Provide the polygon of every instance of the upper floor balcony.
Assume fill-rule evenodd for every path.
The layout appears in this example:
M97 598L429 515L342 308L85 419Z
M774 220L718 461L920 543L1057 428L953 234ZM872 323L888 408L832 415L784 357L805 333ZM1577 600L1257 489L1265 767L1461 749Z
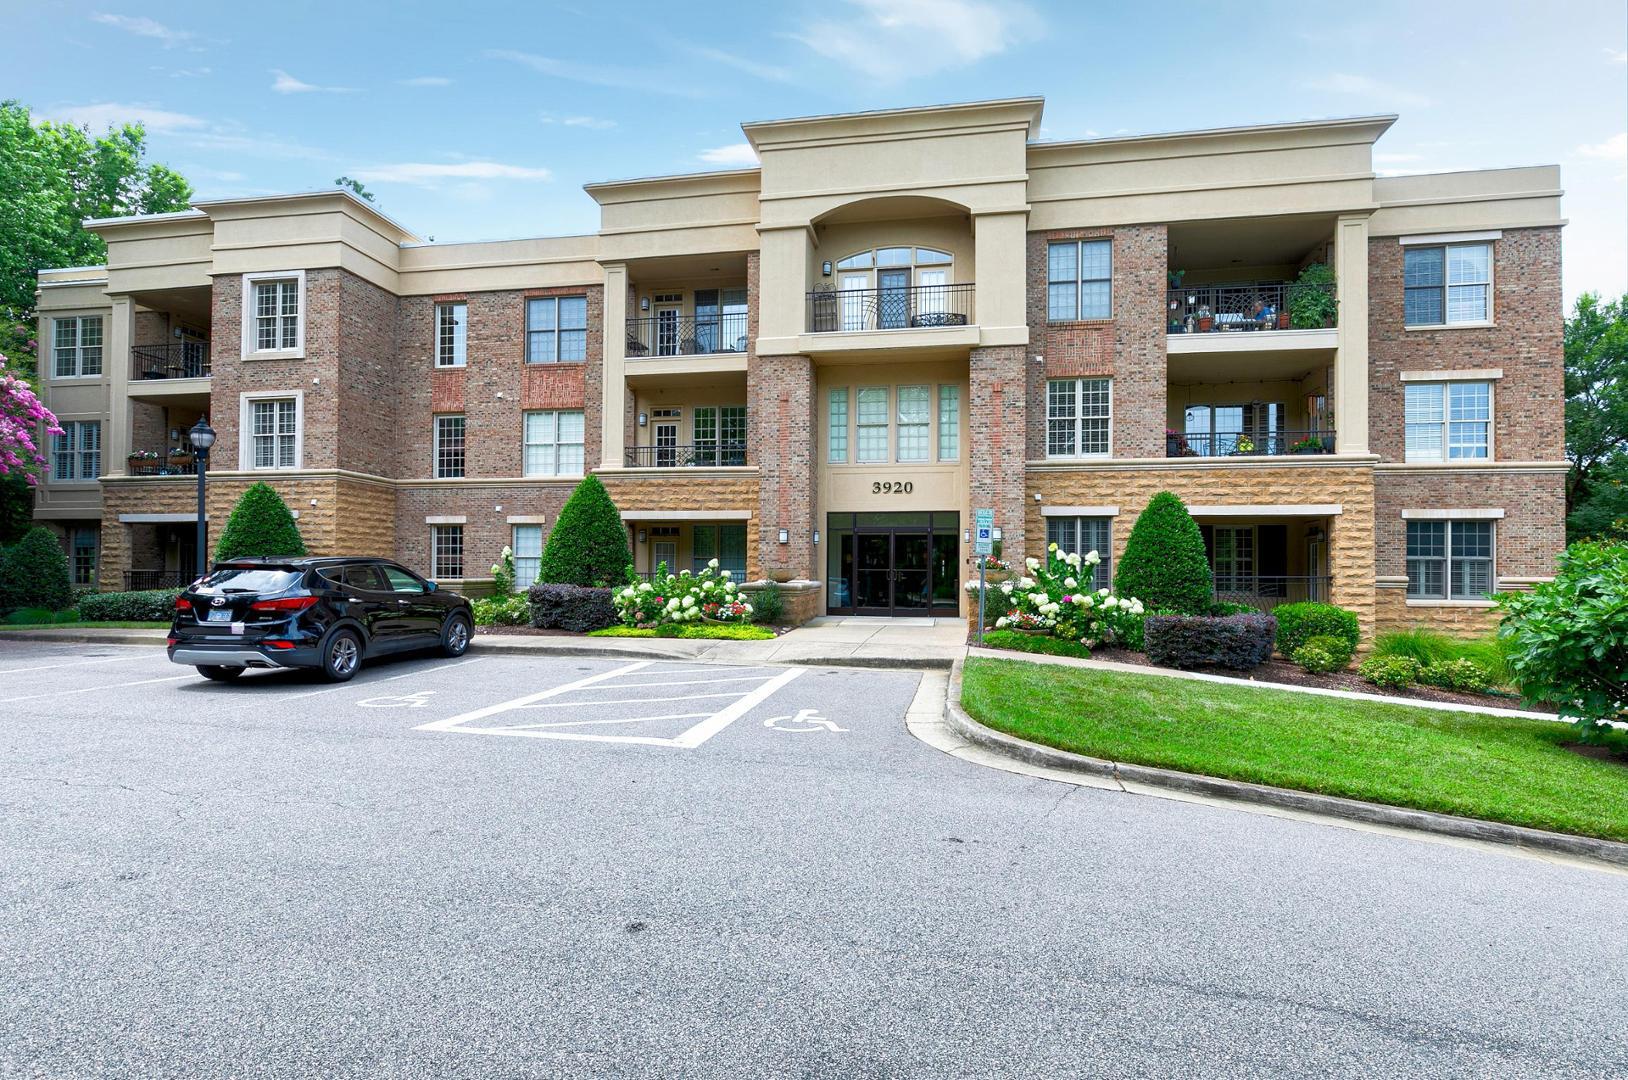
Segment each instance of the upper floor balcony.
M1298 330L1323 330L1335 328L1337 315L1336 287L1334 281L1251 281L1191 285L1184 287L1174 284L1169 290L1167 332L1171 335L1265 333Z
M629 468L698 468L743 467L748 464L745 442L714 442L689 445L666 442L627 448L625 465Z
M132 359L132 380L194 379L211 377L211 359L209 342L201 340L185 340L176 343L132 346L130 351Z
M951 284L938 283L907 285L908 271L891 283L883 270L878 275L879 284L873 287L832 287L807 293L807 330L812 333L881 331L965 327L973 324L975 286L972 282Z
M676 306L658 310L655 316L627 319L626 357L631 358L697 356L723 354L745 354L748 346L748 313L744 306L736 310L705 310L688 314Z

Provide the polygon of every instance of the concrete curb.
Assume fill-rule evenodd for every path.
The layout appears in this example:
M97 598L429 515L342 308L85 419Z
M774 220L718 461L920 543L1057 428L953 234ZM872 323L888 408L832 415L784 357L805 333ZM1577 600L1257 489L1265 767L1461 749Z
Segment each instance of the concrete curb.
M81 629L56 631L0 631L0 643L7 641L28 641L79 644L103 644L164 646L167 642L167 632L163 630L121 629Z
M1559 854L1628 868L1628 844L1444 814L1095 758L1043 746L985 727L961 708L963 661L957 661L951 672L945 708L946 726L966 741L1031 765L1076 772L1124 783L1140 784L1215 798L1238 801L1338 819Z

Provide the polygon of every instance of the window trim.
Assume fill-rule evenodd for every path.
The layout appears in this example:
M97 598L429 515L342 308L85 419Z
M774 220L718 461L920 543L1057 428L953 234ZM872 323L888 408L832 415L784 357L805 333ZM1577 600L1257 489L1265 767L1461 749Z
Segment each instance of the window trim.
M855 386L853 417L853 461L854 465L885 466L893 464L894 436L894 384ZM860 418L860 397L867 390L880 390L884 396L883 415L885 419L882 424L862 424ZM881 427L884 433L884 440L881 457L873 459L862 457L863 449L860 435L863 430Z
M461 369L467 365L467 339L469 323L467 300L437 301L433 306L432 337L433 345L432 367L439 370ZM455 333L451 344L453 359L443 362L443 344L441 338L443 309L453 309L462 307L463 311L461 322L463 333L461 338Z
M49 360L49 381L67 383L105 379L108 374L108 356L107 339L109 327L109 319L106 313L101 311L88 311L74 314L64 313L52 315L49 320L50 335L47 341L38 342L43 347L38 351L43 354L37 361L37 367L43 367L45 359ZM56 366L56 343L57 323L71 321L76 323L74 374L58 376ZM101 321L102 343L101 372L86 375L83 370L84 364L83 327L84 320L93 318Z
M445 523L431 523L429 527L429 579L433 581L466 581L468 552L465 522ZM458 529L460 573L455 576L450 575L446 576L439 575L437 544L440 532L445 529Z
M1438 330L1492 327L1496 325L1495 294L1497 246L1498 236L1438 240L1434 242L1403 243L1402 276L1403 306L1403 326L1405 330ZM1449 316L1449 297L1451 286L1449 278L1449 253L1452 248L1486 247L1488 251L1486 288L1486 318L1477 320L1452 321ZM1407 304L1406 263L1408 251L1438 249L1442 251L1442 276L1441 293L1443 321L1438 323L1407 323Z
M936 455L936 410L935 383L897 383L893 388L890 417L893 434L892 460L897 464L912 465L924 465L934 463ZM923 391L925 419L920 422L904 423L902 409L902 391ZM903 457L905 428L924 430L921 456L909 458Z
M49 466L46 476L46 483L53 488L89 488L98 485L100 476L107 471L105 444L106 432L103 428L103 418L99 413L81 417L67 416L58 417L59 424L64 430L64 436L48 436L45 441L45 453ZM99 465L97 476L83 477L83 458L86 452L81 448L80 433L85 425L96 425L98 432L98 446L96 451ZM61 474L56 471L57 439L67 437L69 431L73 431L73 448L65 452L72 456L74 464L74 474L72 479L59 479Z
M238 435L239 471L260 473L297 471L304 468L303 450L304 424L303 389L242 392L239 396L240 402ZM282 400L293 399L295 403L295 441L294 464L290 466L275 466L256 468L253 462L253 446L251 434L253 403L264 400Z
M306 270L290 270L248 273L242 274L241 316L241 353L244 360L291 359L305 359L305 331L308 314L306 282ZM296 345L292 348L284 349L258 350L257 345L254 298L256 285L292 280L296 283L298 298L298 310L296 314Z
M580 478L586 474L587 468L586 446L588 433L584 409L524 409L521 414L521 474L523 478L545 479L566 478ZM555 472L534 473L527 470L527 417L533 414L554 414L554 441L535 444L554 447ZM583 469L576 472L559 472L559 455L558 448L562 445L578 445L574 442L562 444L559 438L559 415L568 413L582 414L584 419L583 430Z
M1093 575L1089 587L1093 591L1106 587L1112 589L1112 575L1114 562L1113 545L1116 514L1045 514L1042 519L1045 549L1049 551L1054 522L1070 522L1076 538L1076 546L1083 546L1078 543L1082 521L1103 522L1107 531L1107 551L1097 548L1074 552L1083 556L1090 550L1097 550L1101 562L1090 569ZM1100 575L1104 580L1100 582L1096 579Z
M1059 379L1047 379L1045 415L1046 455L1047 460L1069 461L1074 460L1104 460L1113 458L1114 438L1114 378L1110 376L1085 376ZM1070 382L1075 384L1075 414L1073 418L1075 452L1071 454L1052 454L1050 447L1050 384L1058 382ZM1087 381L1102 381L1108 383L1108 402L1106 444L1107 450L1100 453L1087 453L1080 451L1084 444L1083 435L1083 383Z
M848 465L852 454L853 440L851 428L853 421L853 388L846 385L839 387L827 387L826 399L825 427L826 435L826 464ZM839 429L834 420L833 407L840 393L842 417L840 429L841 451L838 457L836 439Z
M586 364L590 358L589 337L592 321L592 316L587 293L568 292L543 295L530 295L522 297L522 363L527 366L553 364ZM560 335L567 330L560 325L561 301L568 300L582 300L584 312L584 324L580 331L584 334L583 359L560 359ZM546 300L554 306L554 323L551 330L534 330L530 322L530 313L533 303ZM532 360L530 342L534 334L553 334L552 358ZM572 327L569 331L576 332L577 328Z
M523 595L534 581L525 581L520 570L521 555L518 541L520 530L537 530L538 542L536 560L540 571L543 551L545 550L547 538L542 521L528 522L510 521L510 548L515 566L514 592ZM523 556L532 560L533 556Z
M1408 380L1403 384L1401 433L1403 440L1402 462L1410 464L1433 464L1458 467L1469 466L1484 466L1496 460L1496 380L1442 378L1434 380ZM1451 417L1451 391L1453 387L1482 382L1487 386L1487 454L1483 457L1467 457L1453 458L1449 456ZM1407 430L1410 425L1407 414L1407 392L1413 387L1440 386L1442 391L1441 457L1418 457L1410 454L1407 444Z
M1072 323L1094 323L1114 320L1113 282L1114 278L1114 237L1110 235L1047 240L1044 266L1048 325L1064 325ZM1072 317L1054 319L1051 314L1050 295L1053 282L1051 275L1051 252L1053 248L1068 245L1075 247L1074 300ZM1083 278L1083 247L1084 243L1107 243L1109 257L1107 278ZM1087 316L1082 314L1082 302L1083 284L1087 282L1107 281L1109 296L1107 314Z
M466 413L437 413L432 416L432 477L436 479L466 479L468 474L468 425ZM460 420L460 459L458 473L443 472L443 421Z
M937 383L935 387L933 402L933 436L935 460L940 463L958 463L962 457L962 410L965 396L959 383ZM955 441L955 453L948 456L944 455L945 419L945 391L952 391L954 398L954 426L951 432Z
M69 566L70 583L76 587L95 587L98 578L101 547L99 528L81 526L68 529L67 557ZM80 545L78 540L85 536L91 537L89 573L86 580L81 581L78 574Z
M1442 510L1425 513L1405 511L1401 543L1404 575L1408 580L1403 588L1405 604L1409 606L1466 607L1492 607L1496 602L1486 597L1452 597L1452 544L1454 526L1469 524L1487 524L1490 537L1489 554L1486 558L1489 574L1489 595L1499 592L1498 562L1502 512L1495 516L1484 511L1460 511ZM1414 522L1443 524L1443 555L1439 560L1443 565L1443 595L1416 596L1411 593L1411 577L1407 572L1411 557L1407 554L1409 528Z

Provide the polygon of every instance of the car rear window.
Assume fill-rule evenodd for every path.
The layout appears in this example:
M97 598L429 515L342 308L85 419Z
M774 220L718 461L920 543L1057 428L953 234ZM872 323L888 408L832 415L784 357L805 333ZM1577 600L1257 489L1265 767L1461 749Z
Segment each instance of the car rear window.
M299 582L302 576L301 571L278 568L244 567L224 567L216 570L197 585L194 591L201 593L277 593L285 591Z

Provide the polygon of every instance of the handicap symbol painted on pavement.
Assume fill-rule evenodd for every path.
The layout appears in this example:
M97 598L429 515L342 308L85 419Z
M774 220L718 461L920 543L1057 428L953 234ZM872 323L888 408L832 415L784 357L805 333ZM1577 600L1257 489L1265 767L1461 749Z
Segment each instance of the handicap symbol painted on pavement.
M783 716L767 718L764 722L764 726L775 730L793 732L812 732L817 731L844 732L848 730L837 725L832 721L820 716L818 709L802 709L794 716Z
M359 706L376 708L423 707L429 705L428 696L435 694L432 689L411 694L396 696L384 696L367 699L357 702Z

